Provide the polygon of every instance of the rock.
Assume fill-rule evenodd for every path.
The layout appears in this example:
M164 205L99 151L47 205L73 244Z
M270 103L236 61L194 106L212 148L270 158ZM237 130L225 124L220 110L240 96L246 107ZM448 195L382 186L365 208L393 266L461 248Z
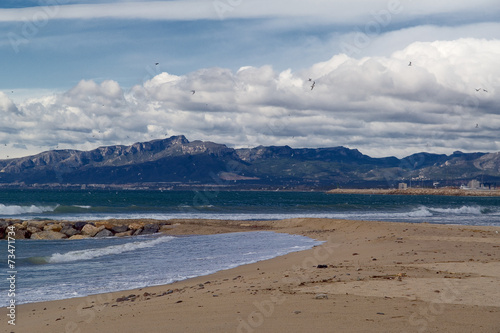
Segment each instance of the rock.
M30 238L31 233L24 229L15 229L15 234L14 238L17 239L23 239Z
M127 231L128 230L128 226L126 225L115 225L117 226L113 226L111 230L116 233L122 233Z
M49 224L45 226L44 226L43 230L46 231L51 231L60 232L62 229L63 228L61 224L59 223L55 224Z
M139 236L138 235L142 234L143 229L141 228L136 230L133 232L134 237L135 236Z
M102 230L95 235L94 237L98 238L105 237L110 237L114 235L113 232L107 229L104 229Z
M91 237L93 237L99 232L104 229L105 229L104 226L99 227L99 228L94 226L91 224L86 224L81 230L81 231L83 235L87 235Z
M26 230L26 225L24 225L21 223L15 223L14 226L16 230Z
M142 234L153 234L158 232L159 228L160 227L156 224L146 224L143 229Z
M76 240L89 238L91 236L78 234L76 235L72 235L74 236L69 237L69 240Z
M115 234L116 237L121 237L132 236L132 235L134 231L130 230L127 231L118 233Z
M0 220L0 239L3 239L7 233L6 231L8 226L8 222L4 221L5 220Z
M318 267L316 268L326 268L329 266L325 264L320 264L316 266Z
M90 223L84 222L78 221L80 222L75 222L73 226L74 228L78 230L82 230L82 228L86 225Z
M315 299L328 299L328 295L326 294L317 294L315 297Z
M40 232L43 231L39 228L34 226L28 226L27 228L27 232L28 230L31 234Z
M106 228L104 229L112 230L114 226L111 222L107 221L97 221L96 223L95 221L95 226L98 227L104 226Z
M51 231L42 231L31 235L31 239L40 240L53 240L64 239L68 237L64 234L59 232Z
M45 225L49 224L48 223L47 221L43 221L29 220L31 221L27 221L27 227L36 227L40 229L43 229Z
M79 231L72 226L70 225L66 225L59 231L62 233L68 236L69 237L79 234Z
M129 229L134 230L142 229L142 225L139 223L134 223L136 222L129 224L128 227Z

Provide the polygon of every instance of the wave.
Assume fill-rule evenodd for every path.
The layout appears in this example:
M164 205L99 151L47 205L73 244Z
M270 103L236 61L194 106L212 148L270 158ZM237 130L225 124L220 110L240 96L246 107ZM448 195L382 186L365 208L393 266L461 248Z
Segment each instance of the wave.
M73 205L71 206L84 209L88 209L92 208L92 206L86 205Z
M459 214L476 215L480 215L485 213L487 212L480 207L478 206L463 206L459 208L428 208L432 211L439 212L437 213L454 214Z
M31 214L35 214L47 212L52 212L56 210L60 205L52 206L42 206L32 205L28 206L12 205L8 205L0 204L0 215L14 215Z
M406 213L401 214L408 217L428 217L433 216L432 212L427 208L425 207L421 207L417 209Z
M173 240L176 237L168 236L163 236L153 240L143 241L136 241L134 242L100 248L87 249L83 250L71 251L64 253L55 253L47 257L34 257L30 258L30 262L39 264L48 263L63 263L93 259L99 257L120 254L125 252L134 251L138 249L148 248L156 246L158 244Z

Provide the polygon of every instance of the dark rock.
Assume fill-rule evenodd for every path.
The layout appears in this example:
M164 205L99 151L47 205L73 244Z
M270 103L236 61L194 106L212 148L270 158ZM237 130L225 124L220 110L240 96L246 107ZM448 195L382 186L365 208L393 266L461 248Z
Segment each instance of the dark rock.
M70 237L74 235L79 234L79 231L72 226L70 225L65 225L61 230L60 232L64 234L69 237Z
M8 222L4 220L0 220L0 230L4 230L8 227L9 223Z
M116 225L118 226L113 226L113 228L111 230L116 233L120 233L125 232L128 230L128 226L126 225Z
M88 223L86 222L75 222L73 227L78 230L80 230Z
M326 268L329 266L324 264L320 264L316 266L318 267L316 268Z
M4 220L0 220L0 239L3 239L7 233L6 231L9 223Z
M110 237L114 235L113 232L107 229L104 229L102 230L95 235L94 237L98 238L105 237Z
M16 229L14 238L17 239L23 239L30 238L31 234L31 233L26 230L20 229Z
M157 233L159 229L159 226L156 224L146 224L143 229L142 234L150 234Z

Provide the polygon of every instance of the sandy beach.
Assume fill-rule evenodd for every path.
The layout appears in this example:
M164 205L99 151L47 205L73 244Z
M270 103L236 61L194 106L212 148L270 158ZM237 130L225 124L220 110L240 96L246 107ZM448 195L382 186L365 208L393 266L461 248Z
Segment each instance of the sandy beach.
M172 284L64 300L20 305L16 309L16 326L7 325L7 308L1 308L2 332L204 332L496 332L500 332L500 227L493 227L375 222L325 219L293 219L276 221L175 220L166 232L171 235L208 234L227 232L265 230L304 235L325 242L315 248Z

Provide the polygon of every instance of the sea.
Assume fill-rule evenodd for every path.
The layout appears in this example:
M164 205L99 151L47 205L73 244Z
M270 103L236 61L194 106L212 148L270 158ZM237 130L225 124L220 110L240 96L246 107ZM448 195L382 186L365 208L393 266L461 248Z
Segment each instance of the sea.
M419 196L401 195L331 194L323 192L252 191L212 191L64 190L10 190L0 190L0 218L11 218L25 220L58 220L81 221L109 219L136 219L141 218L162 220L192 218L235 220L273 220L303 217L422 223L494 226L500 226L500 197ZM322 243L308 237L263 231L207 235L177 236L153 235L119 238L43 241L15 240L15 299L17 304L63 299L165 284L271 258L293 252L311 248ZM7 305L11 298L7 296L11 287L7 279L12 269L7 266L7 241L1 241L3 268L0 272L0 293L3 305Z

